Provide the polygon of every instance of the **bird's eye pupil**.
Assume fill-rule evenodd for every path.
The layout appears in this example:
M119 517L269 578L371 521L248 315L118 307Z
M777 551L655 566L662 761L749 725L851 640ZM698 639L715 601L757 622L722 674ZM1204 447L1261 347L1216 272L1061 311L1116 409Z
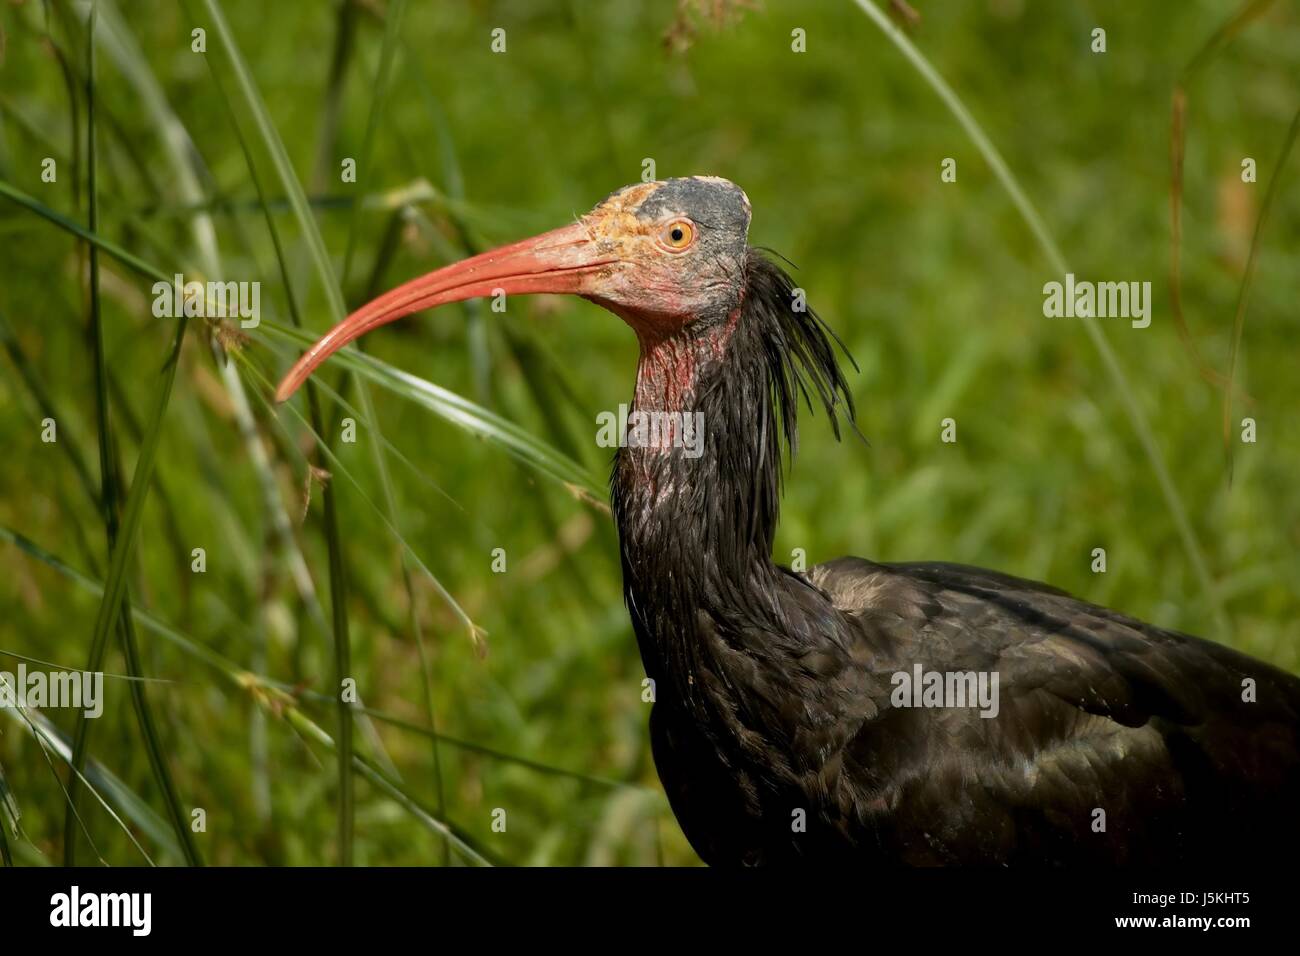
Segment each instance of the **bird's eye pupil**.
M684 234L680 227L674 227L671 232L671 236L674 241L682 241Z

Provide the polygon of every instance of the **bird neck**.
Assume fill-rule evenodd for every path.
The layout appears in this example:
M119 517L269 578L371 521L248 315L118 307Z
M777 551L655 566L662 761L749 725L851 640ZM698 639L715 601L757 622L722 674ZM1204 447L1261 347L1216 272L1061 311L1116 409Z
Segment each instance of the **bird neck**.
M614 476L615 503L620 533L640 563L653 562L665 569L695 569L688 584L706 585L721 577L732 579L769 567L779 508L780 436L764 406L770 392L767 371L751 329L740 327L739 310L700 337L680 336L643 343L635 394Z
M845 383L816 314L792 309L793 287L785 273L751 252L741 304L724 314L697 321L672 335L654 339L642 333L636 390L624 445L617 455L613 477L613 506L620 539L625 594L648 676L659 682L670 680L677 694L692 698L700 669L712 669L707 645L695 633L701 619L722 631L749 627L778 633L788 627L779 580L790 573L771 560L779 507L782 443L795 447L795 398L805 390L822 398L832 419L841 401L853 415Z

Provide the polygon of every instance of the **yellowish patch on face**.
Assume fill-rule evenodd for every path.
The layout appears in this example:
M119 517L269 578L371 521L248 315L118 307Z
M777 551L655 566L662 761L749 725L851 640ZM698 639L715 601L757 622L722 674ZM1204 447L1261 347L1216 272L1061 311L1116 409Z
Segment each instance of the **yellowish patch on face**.
M611 196L600 208L605 209L635 210L643 202L663 185L660 180L632 185Z
M664 184L659 181L633 185L619 192L595 208L582 219L594 241L615 242L621 243L634 238L657 235L659 224L640 219L635 212L647 198Z

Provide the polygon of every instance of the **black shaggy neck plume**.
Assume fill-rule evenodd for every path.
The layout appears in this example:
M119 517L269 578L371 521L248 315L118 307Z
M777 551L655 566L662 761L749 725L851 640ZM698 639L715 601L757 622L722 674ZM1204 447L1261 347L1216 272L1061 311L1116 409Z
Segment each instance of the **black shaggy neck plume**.
M855 408L834 348L840 343L814 310L806 307L789 276L761 252L751 249L746 257L743 293L738 309L724 315L701 317L671 338L643 343L634 410L645 412L666 409L701 414L704 452L693 459L680 448L623 448L617 456L613 476L613 507L620 533L625 591L647 672L658 681L666 680L693 707L712 709L717 702L694 683L709 650L671 624L705 615L782 643L793 633L815 638L821 626L808 633L789 619L790 608L779 602L772 581L792 574L771 560L783 474L783 442L792 461L797 450L799 405L821 405L838 439L841 414L854 429Z

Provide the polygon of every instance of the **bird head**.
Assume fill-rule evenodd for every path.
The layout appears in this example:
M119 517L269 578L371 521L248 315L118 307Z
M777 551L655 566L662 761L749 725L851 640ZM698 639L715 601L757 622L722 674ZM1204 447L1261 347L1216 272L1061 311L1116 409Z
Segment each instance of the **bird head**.
M373 329L415 312L474 297L536 293L575 294L601 305L627 322L644 342L665 338L695 324L704 327L724 321L737 310L743 295L750 203L741 188L717 177L690 177L630 185L618 190L572 224L455 263L408 282L366 304L330 330L299 359L277 388L276 401L286 401L330 354Z

